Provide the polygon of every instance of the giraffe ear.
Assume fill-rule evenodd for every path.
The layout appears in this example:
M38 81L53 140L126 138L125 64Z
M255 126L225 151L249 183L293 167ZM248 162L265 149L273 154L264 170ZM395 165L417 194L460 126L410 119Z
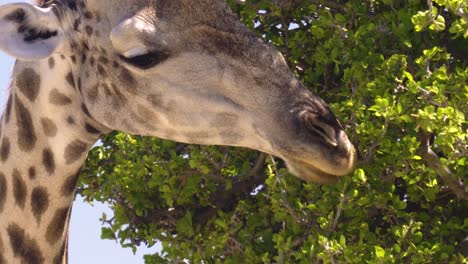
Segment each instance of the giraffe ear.
M17 3L0 6L0 49L18 59L27 60L32 60L41 59L49 56L57 50L61 43L60 30L60 24L57 17L52 10L52 8L41 8L25 3Z

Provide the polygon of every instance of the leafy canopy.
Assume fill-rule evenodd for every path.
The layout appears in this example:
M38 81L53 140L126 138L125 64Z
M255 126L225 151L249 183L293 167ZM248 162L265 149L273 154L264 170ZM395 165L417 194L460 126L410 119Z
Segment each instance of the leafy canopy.
M323 186L303 182L289 174L280 160L254 151L228 147L186 145L158 139L115 133L104 137L102 146L94 148L81 174L80 192L89 202L100 201L110 204L114 211L113 217L103 216L102 238L116 239L125 247L134 247L142 243L151 246L161 240L163 252L145 257L146 263L288 263L467 263L468 233L468 188L464 184L468 176L468 125L466 120L468 96L468 2L464 0L407 1L389 0L344 1L312 0L252 0L243 5L230 3L245 24L283 52L291 68L306 86L329 103L342 122L359 151L359 165L354 174L343 178L335 185Z

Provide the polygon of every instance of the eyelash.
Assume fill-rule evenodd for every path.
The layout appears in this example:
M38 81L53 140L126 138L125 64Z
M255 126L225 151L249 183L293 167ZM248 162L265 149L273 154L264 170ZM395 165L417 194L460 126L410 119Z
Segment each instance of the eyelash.
M121 59L127 63L135 67L145 70L149 69L165 61L169 56L170 55L166 52L152 52L147 54L136 56L131 58L127 58L123 56L120 56Z

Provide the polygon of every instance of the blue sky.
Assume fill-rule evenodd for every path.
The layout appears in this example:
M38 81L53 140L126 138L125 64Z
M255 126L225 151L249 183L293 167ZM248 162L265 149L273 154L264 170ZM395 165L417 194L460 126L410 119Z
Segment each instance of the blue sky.
M73 206L71 221L69 253L69 264L87 264L102 263L125 264L137 264L144 263L143 258L143 254L149 254L156 251L156 248L148 249L140 247L135 256L130 249L122 249L115 241L107 240L100 240L100 234L101 224L99 219L104 211L109 216L113 214L108 207L102 204L96 204L92 206L83 202L79 196ZM0 114L3 110L7 94L14 62L13 58L0 51ZM28 2L24 1L0 0L0 5L15 2Z

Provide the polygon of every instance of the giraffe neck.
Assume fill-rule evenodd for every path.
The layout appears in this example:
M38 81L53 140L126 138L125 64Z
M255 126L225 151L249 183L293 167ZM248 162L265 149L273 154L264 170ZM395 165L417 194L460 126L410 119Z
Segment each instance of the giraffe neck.
M79 91L79 80L74 79L70 59L57 55L48 59L35 62L16 62L10 94L4 114L1 120L0 137L0 263L66 263L66 244L68 233L68 225L78 172L89 150L104 131L90 116L82 102Z

